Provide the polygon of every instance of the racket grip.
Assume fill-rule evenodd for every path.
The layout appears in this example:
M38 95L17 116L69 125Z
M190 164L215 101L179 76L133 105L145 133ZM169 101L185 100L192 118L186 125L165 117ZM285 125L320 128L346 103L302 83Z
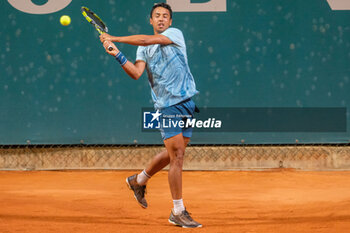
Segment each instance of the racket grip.
M109 51L112 51L113 49L112 45L111 47L110 45L108 48Z

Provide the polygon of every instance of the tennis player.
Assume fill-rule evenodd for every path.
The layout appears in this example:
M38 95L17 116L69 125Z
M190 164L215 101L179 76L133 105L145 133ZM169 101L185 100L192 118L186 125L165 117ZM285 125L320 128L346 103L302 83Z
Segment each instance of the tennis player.
M107 53L115 57L127 74L132 78L136 80L140 78L146 68L147 71L153 100L156 109L160 110L163 115L181 115L192 116L195 110L195 105L191 98L198 93L194 80L188 65L186 47L182 32L178 29L170 27L172 23L172 11L170 6L165 3L157 3L152 7L150 15L150 23L153 27L154 31L154 35L136 35L119 37L110 35L105 33L99 37ZM192 135L192 128L186 128L175 127L171 128L161 128L161 133L166 149L155 156L147 167L141 173L128 177L126 181L129 187L134 193L135 198L143 208L147 208L147 203L145 197L145 193L147 181L155 174L169 164L168 179L174 207L171 211L169 222L176 225L186 228L192 228L201 227L202 225L192 219L189 213L185 208L182 197L182 176L183 160L186 147L189 142ZM138 46L136 60L134 64L128 60L119 50L113 42L125 43ZM107 50L109 46L113 47L112 51Z

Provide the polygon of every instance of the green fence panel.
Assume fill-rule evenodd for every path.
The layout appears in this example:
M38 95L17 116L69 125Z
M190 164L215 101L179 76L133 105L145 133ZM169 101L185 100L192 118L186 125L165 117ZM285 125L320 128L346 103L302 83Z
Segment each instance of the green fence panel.
M80 144L157 144L162 143L159 132L148 133L142 131L142 107L153 107L146 72L137 82L127 76L116 61L105 53L99 41L97 32L85 21L80 12L80 7L84 5L94 10L108 24L111 35L152 34L153 30L149 23L149 10L156 1L137 0L121 1L65 0L67 6L56 12L41 14L26 13L10 4L11 0L0 2L0 70L0 144ZM210 12L174 12L173 25L184 32L190 66L200 92L194 99L199 108L214 107L239 108L348 108L350 101L350 10L332 10L326 0L225 0L226 7L226 11ZM275 144L300 142L305 143L348 143L350 138L349 125L344 132L204 132L193 133L192 144ZM136 46L118 44L129 60L134 61L136 56ZM69 15L73 21L66 28L58 22L61 15ZM53 1L28 0L29 4L44 5ZM205 4L209 1L186 1L195 4ZM350 117L348 109L345 121L349 122Z

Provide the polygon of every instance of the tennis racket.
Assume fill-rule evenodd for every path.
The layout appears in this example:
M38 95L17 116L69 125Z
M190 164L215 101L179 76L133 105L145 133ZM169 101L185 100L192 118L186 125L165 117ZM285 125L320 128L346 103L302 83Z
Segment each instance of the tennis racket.
M86 7L82 6L81 9L82 13L86 20L92 24L99 33L100 34L107 33L108 31L108 29L106 25L101 19L101 18L92 11ZM113 49L113 47L109 46L108 49L110 51L114 50Z

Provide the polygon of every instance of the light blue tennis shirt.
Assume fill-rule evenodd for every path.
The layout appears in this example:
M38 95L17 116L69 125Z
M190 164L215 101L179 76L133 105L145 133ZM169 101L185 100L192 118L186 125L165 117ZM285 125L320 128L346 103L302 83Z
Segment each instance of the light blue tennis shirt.
M173 43L169 45L162 45L158 44L146 46L138 46L136 60L141 60L146 62L146 68L151 88L152 99L153 99L155 108L160 109L174 105L193 96L198 93L195 83L188 64L185 41L182 33L179 29L173 28L169 28L162 33L162 34L170 39Z

